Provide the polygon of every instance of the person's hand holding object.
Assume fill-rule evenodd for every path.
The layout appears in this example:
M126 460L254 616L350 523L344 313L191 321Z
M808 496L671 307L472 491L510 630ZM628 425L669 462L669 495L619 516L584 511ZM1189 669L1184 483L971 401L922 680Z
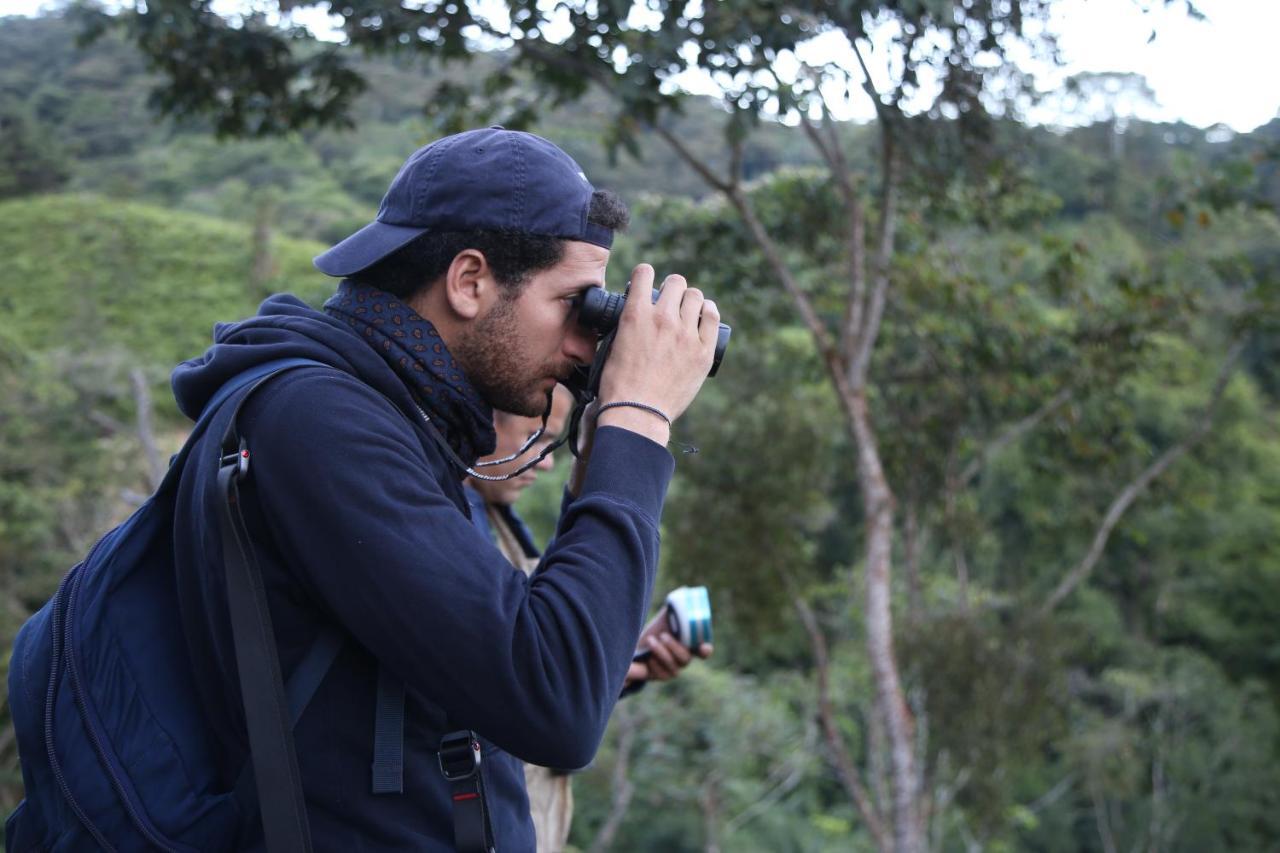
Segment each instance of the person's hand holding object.
M643 681L666 681L674 678L697 657L703 659L710 657L714 650L711 643L702 643L696 651L690 650L668 631L665 607L646 626L640 636L637 646L637 652L649 652L648 656L642 661L633 661L629 667L624 687Z
M619 319L617 335L603 372L599 398L602 407L615 402L633 402L656 408L672 421L678 418L692 401L711 370L719 329L719 312L714 302L705 298L700 290L688 286L683 276L671 275L664 280L657 303L652 302L654 271L649 264L640 264L634 269L626 302ZM630 406L616 406L599 412L599 426L613 425L632 430L665 445L669 439L670 425L653 412Z

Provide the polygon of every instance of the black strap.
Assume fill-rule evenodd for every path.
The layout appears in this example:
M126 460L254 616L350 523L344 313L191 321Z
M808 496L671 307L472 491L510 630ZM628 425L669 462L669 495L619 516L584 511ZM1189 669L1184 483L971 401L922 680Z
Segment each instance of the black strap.
M219 517L231 624L246 720L252 766L261 808L266 848L273 853L311 853L311 841L281 671L265 590L240 510L238 480L247 469L248 449L242 447L240 461L233 455L223 462L218 474L219 493L225 499L219 502Z
M256 389L273 376L307 362L293 362L256 380L238 400L220 442L221 459L217 478L219 525L233 639L246 720L252 768L260 803L266 848L273 853L311 853L311 838L292 733L292 726L265 589L241 510L239 484L249 473L250 451L238 434L237 422L240 411Z
M481 765L481 745L475 734L469 730L459 730L446 734L441 740L438 755L441 772L450 783L453 814L455 845L458 853L497 853L488 811L487 801Z
M405 688L404 683L393 676L381 663L378 672L372 771L372 794L403 794L403 755Z
M335 629L326 625L285 683L285 692L292 724L296 726L344 644L344 635ZM246 823L257 818L259 803L255 793L255 782L252 763L247 762L235 787L236 795L242 811L243 819Z

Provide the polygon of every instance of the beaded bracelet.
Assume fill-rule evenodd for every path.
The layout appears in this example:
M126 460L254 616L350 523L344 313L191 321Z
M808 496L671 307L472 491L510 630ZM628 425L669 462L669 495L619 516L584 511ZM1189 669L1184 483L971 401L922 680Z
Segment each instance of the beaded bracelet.
M643 410L651 413L661 418L670 428L672 425L672 421L665 413L656 407L643 403L635 401L614 401L600 406L597 411L597 416L608 409L616 407L631 407Z

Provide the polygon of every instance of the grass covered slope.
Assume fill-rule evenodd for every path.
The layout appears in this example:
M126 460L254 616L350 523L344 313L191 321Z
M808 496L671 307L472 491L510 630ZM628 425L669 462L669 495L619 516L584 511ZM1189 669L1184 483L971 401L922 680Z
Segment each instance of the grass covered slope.
M334 282L313 269L310 258L325 248L322 244L281 237L255 240L253 223L235 223L141 204L91 196L53 195L0 202L0 348L35 353L59 349L75 350L123 349L145 366L171 365L202 352L209 344L214 323L238 319L253 313L261 299L272 292L291 292L316 305L332 291Z

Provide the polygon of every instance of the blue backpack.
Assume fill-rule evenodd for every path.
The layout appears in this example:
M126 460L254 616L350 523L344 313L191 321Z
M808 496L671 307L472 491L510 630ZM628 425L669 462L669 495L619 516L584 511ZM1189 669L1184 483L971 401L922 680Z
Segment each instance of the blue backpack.
M54 597L23 626L13 645L8 687L27 797L4 824L7 851L160 850L193 852L233 849L244 827L260 808L267 846L271 851L310 851L310 838L291 730L343 643L336 631L318 640L284 685L263 586L238 508L238 485L247 474L250 455L235 426L239 411L253 391L279 372L318 362L283 358L234 377L210 402L154 495L126 521L106 534L65 577ZM218 478L221 531L233 632L252 757L238 785L227 791L214 774L217 745L198 701L179 612L172 557L175 493L187 455L200 436L214 427L222 428L222 462Z

